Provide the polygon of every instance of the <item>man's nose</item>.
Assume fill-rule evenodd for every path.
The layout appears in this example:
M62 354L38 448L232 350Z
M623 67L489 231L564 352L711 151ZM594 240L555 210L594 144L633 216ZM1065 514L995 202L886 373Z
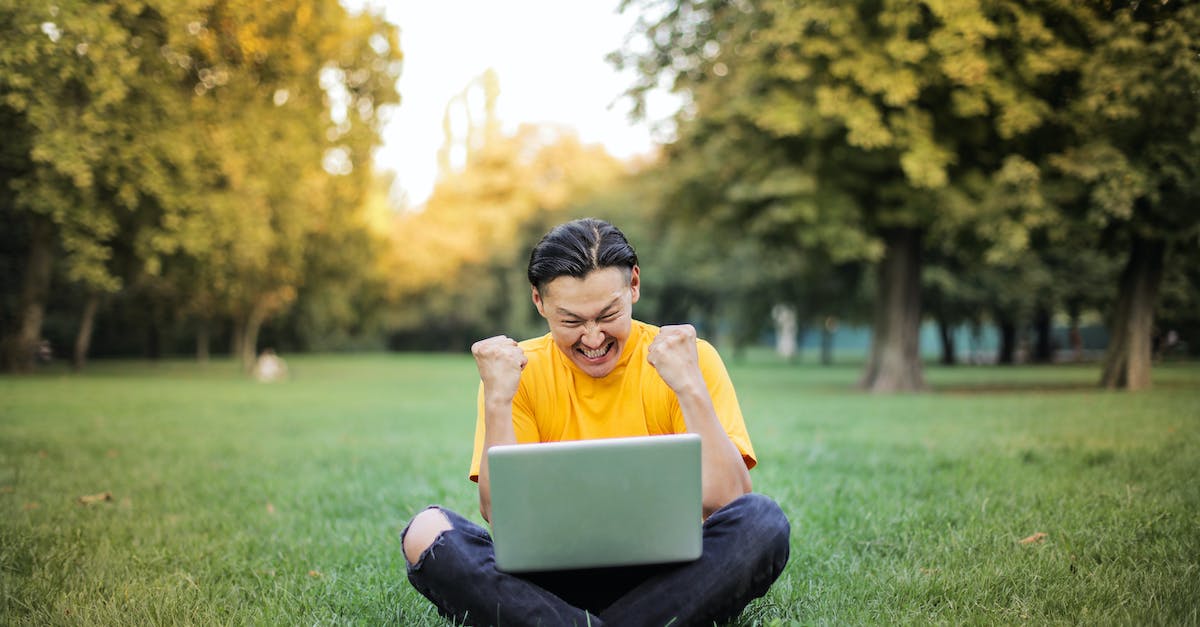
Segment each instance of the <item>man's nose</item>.
M604 342L604 334L601 330L598 324L593 322L585 324L582 339L582 343L589 348L597 348Z

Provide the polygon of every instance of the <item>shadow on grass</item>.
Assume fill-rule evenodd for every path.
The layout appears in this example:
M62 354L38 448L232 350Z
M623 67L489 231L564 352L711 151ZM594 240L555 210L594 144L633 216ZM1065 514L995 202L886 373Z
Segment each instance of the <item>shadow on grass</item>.
M1092 392L1103 390L1095 383L1073 382L1048 382L1044 383L1028 382L999 382L995 383L959 383L930 385L928 392L936 394L956 396L964 396L989 394L1010 394L1033 393L1043 394Z
M964 396L988 394L1020 394L1024 393L1047 394L1093 392L1106 392L1121 393L1129 391L1121 389L1109 389L1101 386L1095 381L1077 381L1052 380L1043 382L1033 381L960 382L932 384L928 386L928 393L956 396ZM1190 380L1171 379L1163 381L1154 381L1151 390L1189 390L1196 389L1196 381Z

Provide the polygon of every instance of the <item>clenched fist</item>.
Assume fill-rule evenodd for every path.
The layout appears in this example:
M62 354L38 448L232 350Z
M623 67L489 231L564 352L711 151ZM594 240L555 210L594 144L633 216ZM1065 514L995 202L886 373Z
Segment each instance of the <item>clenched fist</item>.
M494 400L510 402L515 397L519 384L521 372L529 360L516 341L506 336L496 336L476 342L471 348L483 383L485 397Z
M704 386L703 377L698 364L697 337L693 326L685 324L664 326L650 344L647 359L667 385L677 393L690 386Z

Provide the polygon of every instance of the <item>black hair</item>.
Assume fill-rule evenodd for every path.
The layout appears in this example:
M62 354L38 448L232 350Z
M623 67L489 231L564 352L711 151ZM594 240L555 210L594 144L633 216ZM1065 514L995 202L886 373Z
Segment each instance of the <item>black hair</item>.
M611 267L624 269L628 278L632 269L638 262L637 254L619 229L611 224L595 218L584 218L559 225L550 230L531 251L527 274L530 284L540 291L552 280L561 276L569 276L582 279L595 270Z

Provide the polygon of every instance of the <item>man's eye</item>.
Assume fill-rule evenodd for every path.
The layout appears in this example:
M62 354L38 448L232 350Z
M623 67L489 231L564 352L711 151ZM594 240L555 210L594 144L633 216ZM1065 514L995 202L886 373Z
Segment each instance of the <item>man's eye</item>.
M576 320L565 320L561 323L565 326L572 327L579 326L583 322Z
M601 317L600 321L606 322L611 321L617 318L619 314L615 312Z

